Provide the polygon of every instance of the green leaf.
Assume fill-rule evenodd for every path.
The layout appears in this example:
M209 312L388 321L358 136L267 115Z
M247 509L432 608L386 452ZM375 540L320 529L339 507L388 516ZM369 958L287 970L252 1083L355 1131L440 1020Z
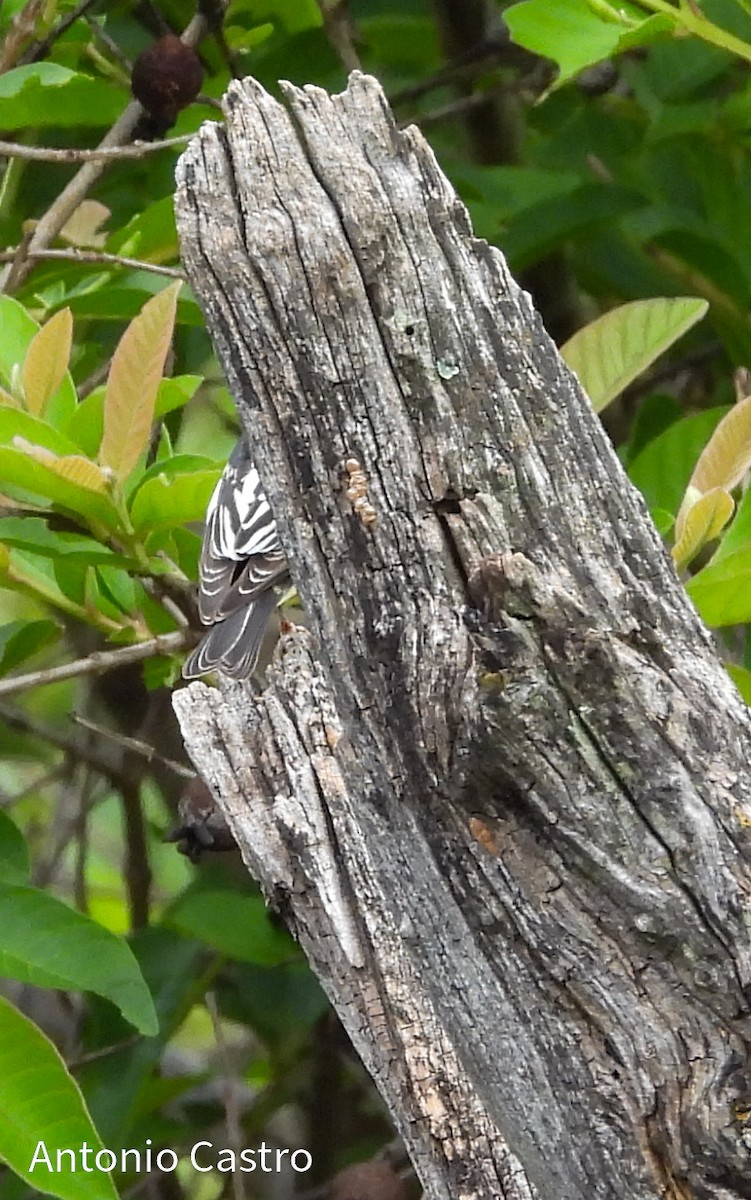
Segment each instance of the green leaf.
M626 0L561 0L525 0L506 9L503 15L514 42L537 54L549 58L557 63L560 73L554 87L559 87L584 69L613 56L621 50L650 42L672 30L675 23L669 16L647 16L639 6Z
M30 863L27 843L21 831L6 813L0 810L0 880L17 884L23 884L28 881L30 869Z
M650 510L663 509L673 514L677 512L694 465L713 430L728 408L722 407L691 415L675 422L635 457L628 467L629 476L645 497Z
M204 380L203 376L193 375L184 375L165 379L160 382L155 408L155 417L159 418L172 411L184 406L193 396Z
M697 506L697 497L719 489L730 492L740 484L751 465L751 396L746 396L738 401L722 419L713 432L698 460L688 484L685 497L676 519L676 538L683 538L683 522ZM727 520L732 513L732 507L727 515Z
M743 623L751 621L751 545L747 545L744 549L723 557L717 561L713 560L686 584L686 589L704 622L712 628Z
M9 487L22 494L22 498L32 497L33 502L49 501L56 509L77 516L83 524L98 523L115 532L121 531L120 517L109 496L95 492L59 474L48 465L40 462L18 449L9 447L0 447L0 479L3 490L8 491Z
M108 999L119 1008L125 1018L145 1035L154 1035L158 1027L152 1000L132 952L126 942L108 930L38 889L0 883L0 905L3 911L0 926L0 977L11 978L45 987L91 991Z
M117 555L105 545L85 535L51 529L46 520L40 517L0 517L0 543L11 548L21 549L31 553L56 559L64 558L89 565L106 564L113 566L129 566L128 560Z
M199 938L220 952L238 960L268 966L279 964L295 958L299 953L287 933L274 927L271 923L267 907L261 897L240 893L232 889L223 890L202 881L184 892L163 916L164 923L189 936Z
M6 388L10 388L15 374L20 371L31 343L41 327L19 302L7 295L0 297L0 379L4 381ZM50 424L60 427L70 418L77 404L76 392L70 374L66 373L60 386L47 404L46 415Z
M205 517L207 506L220 474L215 468L171 477L166 474L161 474L146 481L137 491L131 507L131 519L137 532L165 529L193 521L202 521Z
M60 633L60 628L54 621L48 620L26 621L19 620L0 627L0 676L4 676L50 644L56 641Z
M58 1171L57 1150L76 1149L88 1145L95 1153L103 1148L78 1086L67 1070L56 1048L41 1031L6 1000L0 996L0 1158L37 1191L66 1200L117 1200L117 1193L108 1173L95 1169L89 1172L71 1166L69 1155L62 1154ZM45 1148L53 1170L47 1167L43 1156Z
M707 312L708 304L705 300L687 297L635 301L609 311L576 333L561 349L561 354L591 399L595 411L599 412L648 367Z
M747 704L751 706L751 671L747 668L736 664L726 663L726 668L742 697Z
M178 293L182 285L178 282L164 289L146 303L141 311L131 322L120 340L112 361L107 384L104 406L104 428L99 454L100 462L111 469L122 481L129 476L148 444L154 416L156 399L174 327Z
M51 62L40 62L10 69L0 76L0 128L10 131L30 127L101 127L111 125L120 115L129 98L125 90L118 87L110 80L98 80Z

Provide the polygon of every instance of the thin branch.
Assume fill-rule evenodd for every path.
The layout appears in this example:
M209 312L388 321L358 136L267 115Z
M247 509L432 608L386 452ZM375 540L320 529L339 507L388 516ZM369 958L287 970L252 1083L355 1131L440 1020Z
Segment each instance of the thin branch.
M241 1119L238 1101L238 1077L233 1058L224 1036L215 996L210 989L205 996L205 1004L210 1017L221 1066L223 1099L225 1110L225 1122L229 1144L237 1156L243 1144ZM232 1188L233 1200L245 1200L244 1176L235 1168L232 1173Z
M152 142L143 142L139 141L126 145L117 145L90 149L80 148L58 148L31 146L14 142L0 141L0 156L55 163L104 163L126 159L140 159L153 152L168 148L184 146L196 135L186 134Z
M201 635L190 628L155 637L149 640L107 651L98 651L84 658L58 666L0 680L0 696L6 696L35 687L42 686L85 675L100 674L159 655L169 655L189 649L196 644Z
M59 260L82 264L103 264L143 270L172 278L184 280L186 275L179 269L163 266L145 261L103 252L85 251L72 248L67 250L57 249L49 249L27 252L25 258L29 260ZM0 252L0 262L14 262L20 247L13 247L6 251Z
M317 0L323 21L328 40L345 68L348 72L362 69L359 56L355 46L353 24L349 10L349 0Z
M120 746L141 756L148 762L157 762L181 777L191 780L195 779L195 771L176 761L160 755L153 746L141 740L124 735L117 731L108 729L97 724L77 713L72 713L71 718L74 722L104 738L109 739Z
M54 44L93 4L97 0L80 0L79 4L70 12L64 16L60 20L50 31L47 35L27 48L18 60L18 65L26 65L44 58Z

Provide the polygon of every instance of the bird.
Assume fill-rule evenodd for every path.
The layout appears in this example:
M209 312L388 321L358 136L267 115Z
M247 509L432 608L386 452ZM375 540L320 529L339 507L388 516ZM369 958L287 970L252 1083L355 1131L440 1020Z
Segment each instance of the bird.
M256 666L267 621L277 603L279 589L289 582L288 566L279 538L276 523L251 457L246 439L243 435L235 446L208 504L199 563L198 609L201 622L210 629L184 662L182 674L187 681L216 670L236 679L249 678Z

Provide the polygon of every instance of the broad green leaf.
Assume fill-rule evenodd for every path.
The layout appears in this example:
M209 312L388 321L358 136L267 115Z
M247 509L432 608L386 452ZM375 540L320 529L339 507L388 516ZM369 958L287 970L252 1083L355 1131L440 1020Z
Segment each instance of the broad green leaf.
M525 0L505 10L504 17L514 42L535 53L551 59L557 63L560 73L555 88L573 78L585 68L612 57L621 50L649 42L673 29L674 23L669 16L648 16L640 6L627 0L563 0Z
M57 1150L80 1149L85 1144L95 1153L103 1148L80 1090L52 1042L27 1018L19 1012L5 999L0 996L0 1159L38 1192L65 1200L117 1200L117 1193L108 1173L96 1169L84 1171L79 1160L75 1170L68 1155L61 1155L58 1171ZM52 1168L46 1165L45 1148Z
M21 831L6 813L0 810L0 880L18 884L24 884L29 880L30 863L27 843Z
M193 375L184 375L161 380L158 392L155 408L155 417L160 417L185 405L193 396L198 388L204 381L203 376Z
M38 62L9 70L0 76L0 127L8 131L32 127L101 127L111 125L121 113L128 98L126 91L114 84L112 80L98 80L51 62Z
M684 499L676 519L676 537L682 540L685 521L695 505L695 498L716 489L723 489L729 492L739 484L751 465L751 395L739 401L720 421L702 452L691 476Z
M731 663L726 663L726 668L742 697L747 704L751 705L751 670L743 666Z
M60 628L55 621L47 620L12 622L0 628L0 675L5 675L26 661L39 651L58 639Z
M742 496L738 504L736 514L731 525L722 538L711 560L715 565L728 556L744 549L751 544L751 490L747 489Z
M0 447L0 479L4 491L14 490L26 496L47 500L57 509L75 515L83 525L88 526L93 522L100 524L113 531L119 531L121 527L120 517L109 496L91 490L69 479L15 447Z
M594 411L599 412L645 370L681 336L705 315L709 305L705 300L687 297L635 301L611 310L576 333L560 350L563 358L576 375L592 401Z
M0 517L0 541L3 545L54 559L67 559L91 565L100 563L125 566L128 560L119 557L108 547L86 535L50 529L48 522L40 517Z
M104 427L99 459L102 464L112 469L121 480L127 478L147 446L154 417L155 403L173 331L178 293L182 285L178 282L166 288L147 302L125 331L115 352L109 374L104 405Z
M29 412L37 416L42 416L48 402L62 384L68 370L72 343L73 323L71 310L66 308L59 311L46 322L30 342L21 373L21 383L26 406Z
M17 449L21 450L37 462L49 468L53 473L83 489L102 494L108 494L110 479L106 471L86 457L79 455L58 456L45 448L28 443L25 438L14 438L14 444Z
M715 427L728 409L715 408L680 419L672 424L633 459L628 468L629 476L645 497L650 510L661 509L673 513L677 512L695 464Z
M56 455L76 454L78 449L66 436L47 421L28 413L0 408L0 445L14 445L18 439L23 439L26 443L42 447Z
M8 296L0 296L0 377L9 389L15 373L20 371L30 345L41 327L18 301ZM71 417L77 403L76 391L70 376L67 371L60 386L48 403L46 411L47 421L56 426L60 426Z
M680 533L672 551L672 556L677 568L681 569L694 558L702 547L718 536L731 518L735 508L734 502L728 491L720 487L711 489L699 497L686 511L680 526ZM678 534L678 520L675 527Z
M744 548L715 562L714 559L685 584L687 591L705 623L711 627L717 627L751 622L751 543Z
M296 958L297 952L287 933L274 927L271 923L267 907L261 897L239 893L234 890L223 890L199 883L194 887L189 887L165 913L163 919L166 925L176 928L183 934L201 939L217 950L232 958L261 965L274 965Z
M150 1037L157 1032L157 1021L150 995L131 950L125 941L50 895L37 889L0 883L0 977L11 978L45 987L91 991L109 1000L119 1008L125 1018L141 1032Z
M68 421L63 427L66 436L74 442L78 451L93 459L97 457L102 437L105 388L103 385L93 391L79 403Z
M194 521L202 521L205 517L207 506L220 474L215 468L176 476L159 475L146 481L139 489L134 499L130 514L133 525L137 532L164 529Z

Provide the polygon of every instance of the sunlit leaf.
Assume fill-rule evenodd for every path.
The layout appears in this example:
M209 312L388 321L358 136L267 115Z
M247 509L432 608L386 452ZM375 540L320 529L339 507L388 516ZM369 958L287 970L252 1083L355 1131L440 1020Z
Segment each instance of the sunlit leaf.
M25 498L46 500L59 510L73 514L87 527L93 522L103 525L116 532L121 529L120 515L108 495L82 486L60 474L47 464L41 462L18 448L0 446L0 478L6 491L17 491Z
M611 310L576 333L561 349L562 356L575 373L591 400L595 411L601 410L648 367L707 312L708 305L705 300L687 297L635 301Z
M738 485L751 466L751 395L741 400L725 415L716 428L697 461L676 520L676 537L681 540L684 530L684 523L693 506L695 495L703 495L711 490L720 488L730 491Z
M7 388L11 388L11 379L20 371L30 345L40 329L39 323L32 318L23 305L12 297L1 295L0 300L0 376ZM70 374L66 372L56 394L49 400L46 410L46 420L53 425L61 425L71 418L77 403L76 392Z
M724 488L716 487L703 494L687 509L681 525L681 533L671 552L676 565L680 569L693 559L703 546L718 536L733 515L735 507L732 497Z
M58 1171L57 1151L89 1145L94 1153L103 1148L78 1085L69 1073L57 1049L42 1031L0 996L0 1157L37 1192L67 1200L117 1200L117 1193L108 1173L93 1168L89 1171L77 1170L66 1154L61 1155ZM46 1161L44 1153L49 1154L50 1166Z
M741 624L751 621L751 544L735 553L711 562L686 583L686 589L705 623L712 627Z
M136 530L157 530L204 519L209 500L220 474L215 468L171 477L164 475L159 475L146 481L138 490L131 508L131 519Z
M73 322L70 309L66 308L59 311L47 321L33 338L26 354L21 374L21 382L26 407L31 414L43 416L48 401L60 387L68 369L72 344Z
M115 352L108 379L104 407L104 427L99 459L102 464L112 469L121 480L127 478L148 444L158 391L172 335L180 282L166 288L147 302L125 331Z
M561 0L524 0L505 9L504 17L514 41L536 54L542 55L556 62L560 72L555 86L560 86L586 68L613 56L621 50L650 42L672 30L675 22L668 16L649 16L639 5L625 0Z
M47 467L55 474L81 488L104 494L108 492L110 477L107 472L90 460L80 455L59 456L45 448L30 443L23 438L18 437L14 439L14 446L41 464Z

